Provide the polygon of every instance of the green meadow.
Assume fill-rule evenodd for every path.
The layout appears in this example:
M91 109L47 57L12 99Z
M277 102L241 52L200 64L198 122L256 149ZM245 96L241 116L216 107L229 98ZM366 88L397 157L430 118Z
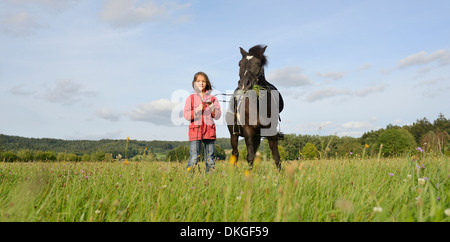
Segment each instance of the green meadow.
M134 221L183 222L239 222L243 221L258 222L340 222L344 221L395 222L450 221L450 166L448 156L434 157L411 157L392 159L348 159L285 161L281 171L276 170L273 162L257 159L254 169L249 172L247 162L240 162L234 165L227 161L218 161L213 172L205 174L203 163L193 171L186 172L186 163L162 162L56 162L0 163L0 221L99 222Z

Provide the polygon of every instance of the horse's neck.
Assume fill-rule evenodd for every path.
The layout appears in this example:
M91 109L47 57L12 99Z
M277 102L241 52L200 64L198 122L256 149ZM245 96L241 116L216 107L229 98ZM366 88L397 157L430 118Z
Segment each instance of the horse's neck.
M260 75L258 77L258 84L263 85L267 82L266 78L265 77L264 68L262 68L261 71Z

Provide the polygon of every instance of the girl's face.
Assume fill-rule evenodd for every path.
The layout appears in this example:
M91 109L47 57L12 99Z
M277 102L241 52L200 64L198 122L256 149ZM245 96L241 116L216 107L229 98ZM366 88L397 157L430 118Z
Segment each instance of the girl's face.
M196 78L195 85L197 90L201 90L203 93L205 90L207 82L205 77L202 75L198 75L197 80Z

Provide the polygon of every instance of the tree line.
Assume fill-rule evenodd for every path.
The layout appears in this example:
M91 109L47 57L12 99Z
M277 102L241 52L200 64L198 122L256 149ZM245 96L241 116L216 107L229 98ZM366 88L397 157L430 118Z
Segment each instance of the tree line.
M425 118L419 119L411 125L398 126L390 124L383 128L367 132L358 138L345 136L339 137L335 135L323 136L315 135L285 134L284 139L279 141L279 151L283 160L311 159L334 159L348 157L390 157L403 155L415 151L419 146L425 152L429 152L450 156L450 120L441 114L432 122ZM84 140L67 140L43 138L27 138L0 134L0 161L10 162L16 161L104 161L126 159L140 161L144 160L175 161L186 161L189 156L189 141L167 141L105 140L96 141ZM220 138L215 141L216 148L215 157L222 160L226 159L226 150L231 149L229 138ZM263 140L259 150L264 158L271 159L271 154L267 140ZM246 155L245 143L242 139L239 143L240 159L245 159Z
M419 119L411 125L398 126L390 124L378 130L366 132L360 138L331 136L306 135L299 135L293 134L285 135L285 139L280 142L280 153L284 156L284 160L304 159L321 159L351 157L392 157L404 155L411 152L416 152L418 147L425 152L450 156L450 119L448 119L441 113L432 123L427 118ZM269 156L268 144L264 144L263 152Z
M113 140L101 140L97 141L87 140L68 140L45 138L30 138L15 136L11 136L0 134L0 161L12 162L13 161L102 161L126 159L139 161L144 160L177 160L172 155L174 150L180 147L189 147L189 141L165 141ZM216 146L217 156L224 159L224 154L223 149L227 149L231 148L229 139L221 138L216 140Z

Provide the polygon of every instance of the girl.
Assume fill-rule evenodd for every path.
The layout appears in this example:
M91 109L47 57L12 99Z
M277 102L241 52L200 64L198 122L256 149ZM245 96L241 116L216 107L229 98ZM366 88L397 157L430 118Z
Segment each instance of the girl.
M188 171L193 170L194 166L197 165L202 143L204 144L204 149L206 168L206 172L207 172L214 168L214 160L213 156L216 137L216 129L214 121L220 118L221 114L220 106L215 96L211 96L212 86L207 75L203 72L199 72L194 75L192 86L195 93L189 96L186 101L183 114L184 118L190 121L189 130L190 152L190 156L187 167Z

